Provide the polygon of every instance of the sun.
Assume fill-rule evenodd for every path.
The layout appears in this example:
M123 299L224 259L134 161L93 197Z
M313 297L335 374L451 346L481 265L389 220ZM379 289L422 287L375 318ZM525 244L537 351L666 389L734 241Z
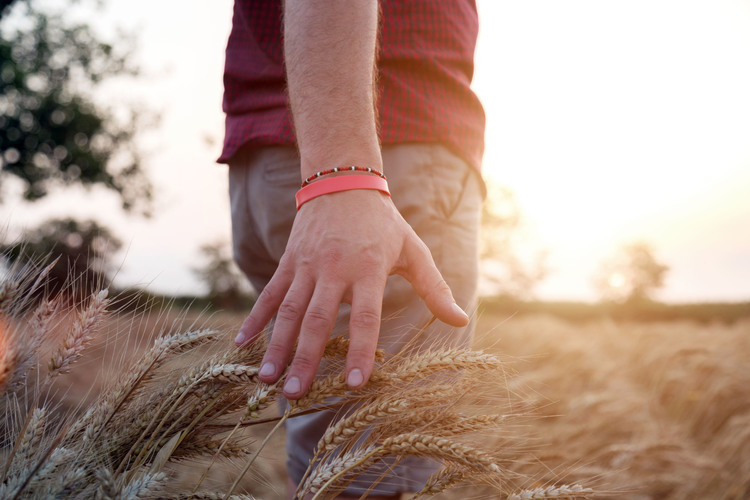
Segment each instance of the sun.
M624 275L620 273L614 273L609 276L607 281L608 285L614 289L620 289L626 285L626 279Z

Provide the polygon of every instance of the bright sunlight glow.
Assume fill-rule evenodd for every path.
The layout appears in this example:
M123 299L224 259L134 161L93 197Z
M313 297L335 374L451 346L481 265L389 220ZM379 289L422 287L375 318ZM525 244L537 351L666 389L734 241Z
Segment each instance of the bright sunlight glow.
M592 277L598 265L623 244L645 240L671 268L661 298L668 301L750 299L750 294L750 141L750 3L746 0L568 0L530 0L518 1L478 0L480 27L474 87L485 106L488 121L484 176L513 190L518 197L531 255L546 251L548 275L536 292L543 299L596 300ZM81 199L79 191L62 193L34 206L3 207L2 224L31 225L60 214L101 219L127 244L119 279L169 293L195 293L201 287L191 271L199 258L198 247L218 239L229 240L229 217L225 167L214 165L224 131L221 109L223 56L232 16L232 0L174 3L142 0L108 0L107 14L84 17L106 34L119 24L137 31L144 76L132 85L111 89L104 99L139 99L163 115L159 127L143 135L147 167L157 186L155 218L145 221L122 216L116 201L96 192Z

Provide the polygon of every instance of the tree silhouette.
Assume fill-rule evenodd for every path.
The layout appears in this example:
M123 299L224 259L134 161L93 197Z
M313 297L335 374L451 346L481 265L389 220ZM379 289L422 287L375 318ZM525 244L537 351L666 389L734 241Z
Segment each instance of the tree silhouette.
M612 257L601 264L594 278L594 284L603 299L633 303L652 300L654 292L663 286L669 266L657 260L651 246L643 242L638 242L625 245Z
M253 299L246 280L237 267L233 260L230 246L224 242L216 242L203 245L200 250L204 261L202 265L193 269L194 274L208 287L207 299L216 307L220 309L244 309L252 305Z
M118 48L100 40L89 25L67 21L62 15L43 11L34 0L3 0L0 4L0 167L0 181L12 176L22 181L24 198L29 201L39 200L55 187L64 185L103 186L119 194L124 210L148 214L152 193L151 183L143 172L134 140L141 113L131 108L127 119L117 119L114 111L94 102L90 93L104 82L116 76L135 75L138 71L130 62L127 43L118 42Z
M48 276L45 289L52 294L65 290L79 292L83 295L89 295L101 286L108 286L113 277L115 269L112 263L112 257L123 245L107 228L92 220L78 222L70 218L48 220L35 228L25 231L17 241L0 243L0 252L4 258L14 263L22 274L25 267L38 268L53 259L57 259Z

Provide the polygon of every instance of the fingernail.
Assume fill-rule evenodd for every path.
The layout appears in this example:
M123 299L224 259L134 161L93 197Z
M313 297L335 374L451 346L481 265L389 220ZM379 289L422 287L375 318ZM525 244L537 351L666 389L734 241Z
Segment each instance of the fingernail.
M350 387L359 387L363 382L363 377L362 373L359 369L355 368L350 371L347 377L347 385Z
M237 335L234 341L237 346L241 345L246 341L247 337L247 336L244 332L240 331Z
M284 386L284 392L291 394L297 394L300 390L301 385L299 379L296 377L290 377L286 382Z
M260 370L259 372L259 376L264 377L270 377L274 375L275 373L275 366L272 362L267 362L262 365Z
M458 304L454 303L453 304L453 310L458 314L459 314L467 319L468 319L468 315L466 313Z

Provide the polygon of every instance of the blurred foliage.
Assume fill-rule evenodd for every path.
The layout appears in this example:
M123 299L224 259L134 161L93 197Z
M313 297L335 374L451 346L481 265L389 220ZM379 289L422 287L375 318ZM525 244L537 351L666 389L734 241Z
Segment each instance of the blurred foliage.
M203 245L200 249L204 263L200 266L193 269L194 274L208 287L207 298L215 308L227 310L246 310L254 300L247 281L235 264L232 255L231 247L223 242L215 242L210 244Z
M664 285L664 281L669 270L669 266L657 260L651 246L643 242L637 242L622 246L613 256L602 263L594 277L594 285L604 300L633 303L638 302L646 302L653 299L653 294Z
M50 270L45 283L45 291L53 295L65 290L84 296L87 296L103 287L108 287L116 270L112 263L112 257L123 245L107 228L92 220L78 221L70 218L48 220L37 227L26 231L16 241L0 243L0 254L22 275L25 269L38 269L43 267L53 259L57 259Z
M120 33L116 47L100 40L89 25L67 20L63 15L42 10L34 0L3 0L0 4L0 167L0 181L12 175L23 181L25 200L34 201L44 198L53 187L68 185L103 186L119 194L124 210L149 215L152 187L141 166L141 162L133 140L144 114L132 108L126 111L127 118L117 118L115 111L94 102L90 93L103 83L117 76L135 76L138 70L130 62L129 44Z
M482 274L492 282L495 293L522 299L530 298L536 285L546 276L547 272L545 265L546 253L542 252L531 253L527 252L522 255L521 248L523 241L522 218L517 198L510 188L487 181L488 195L482 210L482 235L480 243L480 255L484 263Z

